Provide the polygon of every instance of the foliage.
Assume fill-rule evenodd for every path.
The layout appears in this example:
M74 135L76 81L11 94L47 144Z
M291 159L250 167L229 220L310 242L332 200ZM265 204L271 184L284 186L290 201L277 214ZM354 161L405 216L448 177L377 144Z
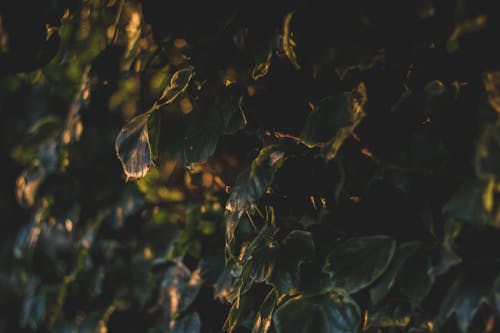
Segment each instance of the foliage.
M495 332L500 328L500 214L500 119L500 54L496 47L500 20L494 1L346 1L330 4L305 1L237 2L169 2L166 11L162 0L85 0L70 2L59 0L22 3L0 1L0 160L3 172L0 195L0 218L4 223L0 253L0 331L13 332L319 332Z

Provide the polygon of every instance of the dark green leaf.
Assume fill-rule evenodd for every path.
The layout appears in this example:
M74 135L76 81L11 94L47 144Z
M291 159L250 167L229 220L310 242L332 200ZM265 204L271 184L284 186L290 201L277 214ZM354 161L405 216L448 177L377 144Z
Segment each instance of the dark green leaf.
M410 298L413 302L417 303L427 296L431 289L434 282L434 276L432 273L432 269L430 257L426 252L421 250L409 256L401 268L397 279L397 283L401 292Z
M213 109L208 109L206 110L194 110L189 115L189 120L184 145L184 151L185 163L191 163L205 160L215 152L218 140L223 130L223 121L217 110Z
M297 288L300 282L300 267L303 262L310 261L313 259L315 251L314 242L310 233L305 231L295 230L287 235L280 246L275 263L273 272L270 278L270 283L281 293L286 293L293 288Z
M401 268L408 258L408 257L422 249L422 244L418 242L410 242L402 244L398 247L394 257L386 271L378 281L374 285L370 290L370 296L372 304L377 304L385 298L393 287L395 283L398 274Z
M336 247L329 255L325 266L325 270L333 273L332 277L336 287L342 288L346 290L350 293L354 293L366 287L372 283L383 274L389 265L394 253L396 245L394 240L386 236L370 236L350 239Z
M278 333L328 333L332 332L341 333L350 333L357 332L360 325L361 317L360 310L357 304L344 292L339 289L328 294L310 297L299 296L289 300L279 307L273 317L274 325Z
M246 126L247 120L244 112L242 107L243 95L237 100L232 99L224 105L222 111L222 115L224 122L224 134L229 135L233 134L242 129Z
M303 130L301 134L301 138L305 144L311 147L318 146L323 147L323 153L327 159L334 158L345 140L349 137L365 116L364 107L367 101L366 89L364 84L362 83L352 91L326 98L320 101L319 105L312 110L307 119Z

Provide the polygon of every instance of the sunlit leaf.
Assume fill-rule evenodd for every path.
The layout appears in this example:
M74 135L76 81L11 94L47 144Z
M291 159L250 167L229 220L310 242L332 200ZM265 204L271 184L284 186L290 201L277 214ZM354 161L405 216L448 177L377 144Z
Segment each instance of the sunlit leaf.
M366 89L364 84L362 83L352 91L326 98L320 101L319 105L312 110L307 119L303 130L301 134L301 138L305 144L311 147L319 146L323 148L323 153L327 159L334 158L345 140L349 137L365 116L364 107L367 101Z
M253 160L252 164L239 174L234 185L230 188L229 197L226 204L226 244L232 243L235 229L239 220L245 211L249 209L252 203L261 198L273 180L276 172L282 164L285 158L285 152L281 150L279 145L271 145L263 148L257 157Z
M308 297L299 296L289 300L279 307L273 317L274 326L278 333L307 333L311 332L324 333L336 332L341 333L350 333L357 332L360 325L361 317L359 306L356 303L348 294L340 290L336 290L328 294L318 296Z
M173 74L169 84L164 90L161 96L157 102L158 107L173 103L176 98L187 89L188 86L194 73L194 68L190 66L185 68L184 68L177 71Z
M264 333L268 332L271 327L273 313L278 301L278 295L275 290L271 290L268 295L267 295L258 312L251 333Z
M350 293L354 293L368 286L384 273L392 259L395 249L395 241L386 236L370 236L366 237L352 238L334 248L328 257L325 270L333 273L333 279L336 287L342 288L346 290Z
M295 12L290 12L285 16L283 28L283 48L288 58L293 66L297 69L301 68L297 60L297 56L295 50L296 43L293 37L293 33L290 28L290 26L294 13Z
M127 179L136 179L144 177L153 163L151 146L149 140L148 129L147 124L151 114L151 112L146 112L146 113L136 116L123 127L116 138L115 149L117 155L122 165L123 170Z
M250 314L253 316L255 313L254 311L252 315L252 307L254 306L252 298L246 295L241 297L241 301L233 303L224 323L223 330L226 332L230 333L234 332L237 327L247 318L244 318Z

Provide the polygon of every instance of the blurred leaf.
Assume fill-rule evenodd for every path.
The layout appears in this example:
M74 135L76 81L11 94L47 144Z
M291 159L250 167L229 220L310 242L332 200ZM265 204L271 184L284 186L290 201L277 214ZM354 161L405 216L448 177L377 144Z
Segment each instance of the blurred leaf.
M176 318L181 313L195 300L201 286L200 270L198 269L192 272L183 264L180 262L176 262L165 271L161 285L160 299L159 302L164 306L167 319L171 320Z
M34 165L27 169L23 171L16 181L16 196L17 202L23 207L28 208L34 206L37 193L40 186L44 180L46 176L46 171L44 167L38 163L35 163Z
M335 290L328 294L310 297L299 296L291 299L279 306L273 317L274 326L278 333L284 332L289 333L309 332L326 333L332 332L345 333L357 332L360 325L361 317L359 306L350 297L350 296L341 290Z
M354 293L368 286L384 273L391 261L395 251L396 246L395 241L386 236L368 236L366 237L352 238L335 247L333 251L329 254L324 270L332 273L333 280L336 287L345 289L348 293Z
M496 112L500 112L500 71L490 71L485 73L483 77L484 79L484 83L485 89L488 93L488 100L490 105Z
M199 333L201 330L201 321L199 316L197 312L184 316L180 319L175 321L175 325L171 331L171 333Z
M456 314L456 321L461 332L467 332L471 323L482 304L489 304L492 294L497 271L490 267L485 271L481 272L468 272L460 275L450 287L445 297L442 302L437 319L439 323L443 324L452 314Z

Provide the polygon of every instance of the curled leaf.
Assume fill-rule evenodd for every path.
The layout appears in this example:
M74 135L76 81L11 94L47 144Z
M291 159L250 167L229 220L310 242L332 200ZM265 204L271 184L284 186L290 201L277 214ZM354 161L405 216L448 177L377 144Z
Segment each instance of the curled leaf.
M293 34L290 30L290 25L294 12L291 12L286 15L284 22L283 31L283 48L286 55L290 61L293 66L297 69L301 68L297 60L297 56L295 50L296 43L293 38Z

